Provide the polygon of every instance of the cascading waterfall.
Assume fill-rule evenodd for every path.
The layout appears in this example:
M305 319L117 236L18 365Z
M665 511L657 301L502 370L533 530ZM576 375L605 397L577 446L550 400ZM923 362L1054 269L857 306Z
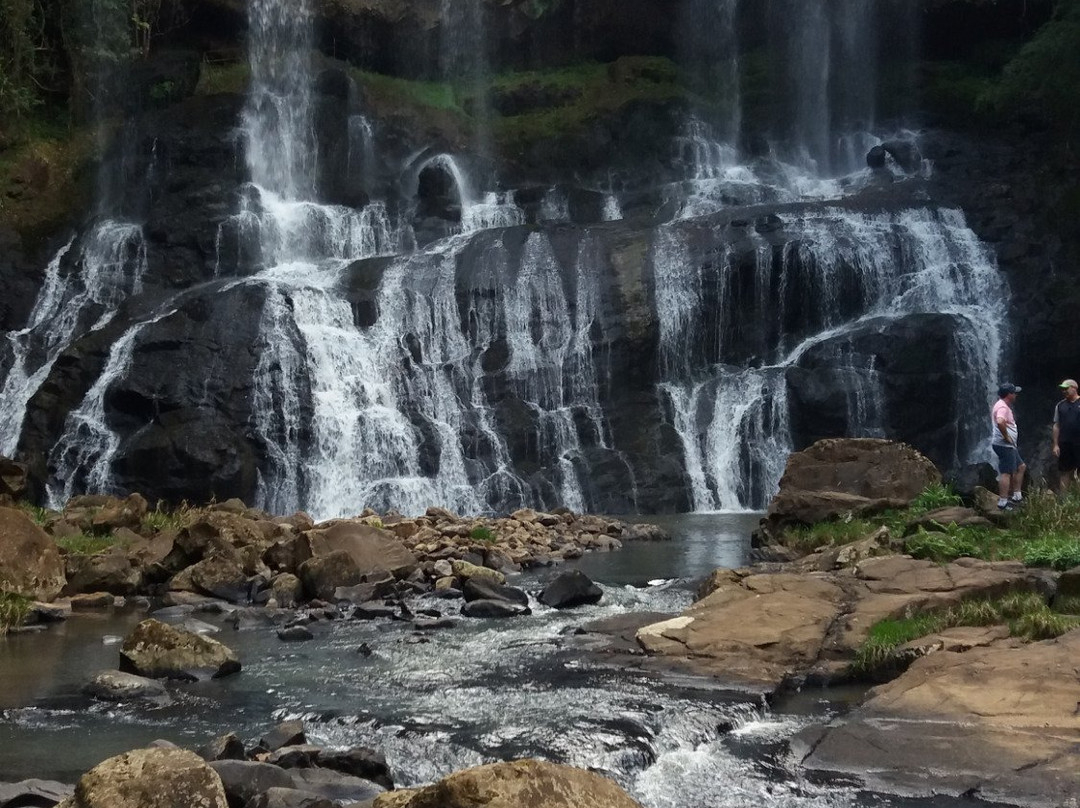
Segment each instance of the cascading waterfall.
M772 0L773 35L781 39L774 46L787 70L788 101L784 109L786 119L778 122L792 150L791 157L820 175L827 176L851 172L864 166L863 157L874 139L870 136L876 121L878 77L878 38L885 13L874 0ZM912 33L893 25L889 35L899 50Z
M244 117L247 140L246 158L253 183L288 200L309 198L314 190L314 156L316 152L313 125L313 99L310 57L313 40L313 24L310 0L249 0L248 6L251 89Z
M800 217L784 217L785 229L803 234L776 258L772 248L757 248L753 312L770 315L759 323L741 322L735 299L729 299L736 273L730 251L718 265L695 269L677 230L662 229L653 248L663 376L659 388L666 397L674 426L682 439L693 506L699 511L763 506L777 485L791 441L786 373L811 351L827 351L829 362L847 381L847 434L879 437L887 428L877 372L871 359L854 351L850 338L868 324L893 322L920 313L950 315L955 323L953 356L941 358L958 377L972 380L956 387L956 411L967 415L957 443L957 463L981 459L981 410L990 398L970 395L996 380L1005 316L1005 290L988 251L974 237L959 211L917 209L895 214L854 214L834 208ZM787 287L795 282L803 286L792 311ZM752 350L761 366L746 367L745 350Z
M97 223L75 246L75 238L61 248L47 267L42 286L26 327L6 334L12 353L12 363L0 391L0 453L13 455L18 444L29 401L45 381L57 359L79 337L103 327L113 318L122 302L140 291L147 264L146 248L141 227L135 224L106 220ZM77 250L77 259L70 259L73 249Z
M84 398L80 406L67 415L63 434L50 453L48 466L54 470L47 484L47 499L50 507L60 509L77 491L93 491L101 493L116 493L112 486L112 462L120 445L120 438L107 424L105 399L112 384L123 377L129 369L138 337L144 328L172 314L174 310L166 310L129 328L112 346L101 373Z

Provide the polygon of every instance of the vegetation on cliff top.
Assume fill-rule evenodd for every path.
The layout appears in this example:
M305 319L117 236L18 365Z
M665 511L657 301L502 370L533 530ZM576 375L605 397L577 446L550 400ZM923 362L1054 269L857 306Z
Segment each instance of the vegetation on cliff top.
M866 538L882 527L887 528L894 540L902 540L904 551L914 557L945 563L965 556L987 560L1018 560L1030 566L1064 570L1080 565L1080 493L1072 492L1061 499L1046 491L1033 491L1022 507L1008 516L1007 522L1001 526L938 524L931 531L921 526L912 533L908 527L934 509L961 503L958 497L939 485L927 490L905 510L887 512L873 517L855 518L790 529L784 534L783 544L806 554L824 546L839 546Z

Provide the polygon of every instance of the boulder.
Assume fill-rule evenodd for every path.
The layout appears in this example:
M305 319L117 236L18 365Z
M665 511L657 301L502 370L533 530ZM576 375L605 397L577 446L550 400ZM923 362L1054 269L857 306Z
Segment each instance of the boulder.
M216 640L172 627L155 619L150 618L139 623L123 643L120 654L120 670L154 678L162 677L192 680L209 677L216 678L239 672L241 665L234 652Z
M66 808L192 808L227 808L226 796L219 776L195 753L179 749L154 748L134 750L106 760L82 776L75 787L74 795L62 804Z
M351 557L362 577L379 573L389 572L397 578L405 578L417 567L417 559L391 532L359 521L338 521L318 526L302 534L300 552L308 557L321 557L337 551L343 551Z
M171 700L163 683L154 679L118 671L103 671L95 676L91 682L84 686L83 691L94 698L112 702L149 701L167 705Z
M104 592L122 596L131 594L139 589L143 576L133 567L125 550L119 547L114 547L104 552L90 555L82 555L72 554L65 557L67 583L63 590L65 594L71 595L83 593Z
M298 575L303 584L305 593L309 598L332 601L338 590L351 588L359 584L362 578L362 573L353 557L344 550L337 550L310 558L301 564L298 570Z
M317 794L325 798L340 802L357 802L370 799L386 790L372 781L326 768L317 767L290 769L295 788Z
M243 743L235 733L230 732L214 739L199 751L201 757L207 761L224 760L246 760L246 752Z
M23 512L14 508L0 507L0 592L11 592L35 600L50 602L60 593L66 582L64 565L55 542Z
M53 781L34 779L29 779L20 782L12 783L0 783L0 806L7 808L48 808L70 797L75 789L72 785Z
M768 531L775 531L789 524L809 524L850 514L863 515L906 506L931 483L940 482L941 476L933 463L910 446L887 440L860 438L820 440L805 450L790 455L776 495L770 504L766 520Z
M591 771L548 762L528 759L488 764L454 773L432 785L414 791L403 800L394 791L376 798L372 808L493 808L522 808L526 806L541 806L545 808L642 808L639 804L613 782Z
M122 528L137 531L141 528L142 522L148 511L148 505L146 500L141 494L133 493L123 499L111 497L91 518L90 523L91 529L96 532L109 532Z
M370 780L388 789L392 789L394 785L391 776L385 757L382 753L368 747L355 747L342 751L324 751L319 757L319 765L325 768L329 768L350 775Z
M464 599L468 602L483 599L499 601L527 606L529 601L527 593L522 590L507 586L502 586L480 578L471 578L466 580L463 589Z
M454 575L462 580L479 579L498 585L505 585L506 577L502 572L475 564L465 560L453 560L451 564Z
M243 603L249 599L251 586L249 576L246 574L237 553L216 553L204 558L190 567L186 571L192 584L198 592L213 597L223 599L232 603Z
M271 788L293 788L293 779L287 771L271 764L262 762L242 760L213 760L208 764L219 778L230 805L245 806L259 795Z
M264 736L260 740L259 746L263 749L270 751L275 751L283 747L295 745L306 745L306 737L303 722L299 720L289 720L279 724Z
M281 629L276 633L279 639L286 642L295 642L308 641L314 639L314 634L307 627L300 625L296 625Z
M561 573L544 588L538 596L538 600L545 605L558 609L572 608L577 606L597 604L601 599L603 594L602 590L583 573L577 570Z

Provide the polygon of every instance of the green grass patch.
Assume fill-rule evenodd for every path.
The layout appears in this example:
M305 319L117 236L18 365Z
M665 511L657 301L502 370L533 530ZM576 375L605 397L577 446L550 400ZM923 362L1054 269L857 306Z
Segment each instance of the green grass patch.
M67 553L73 555L92 555L102 552L120 544L119 540L111 534L101 535L96 535L81 533L56 539L56 544Z
M948 485L940 483L930 483L911 503L908 509L910 515L921 515L940 508L962 505L962 498Z
M880 526L880 522L868 519L850 519L819 523L809 526L801 526L790 529L784 534L784 544L801 552L809 553L823 547L840 546L867 538Z
M857 672L866 673L896 664L899 660L898 649L908 642L955 627L972 626L1008 625L1012 636L1033 641L1057 637L1080 626L1080 616L1062 612L1062 604L1056 604L1052 610L1039 594L1031 592L1014 592L995 599L971 599L944 610L918 613L903 619L882 620L872 627L866 640L858 651L852 667Z
M0 636L6 634L10 628L21 625L30 609L31 600L21 595L7 592L0 592Z
M203 513L206 509L193 507L185 502L173 509L169 509L164 502L159 501L154 510L150 511L143 517L140 527L142 533L158 533L165 530L178 530L189 524L193 517Z
M399 102L438 110L464 112L457 90L452 84L445 82L437 82L410 80L355 69L352 73L355 80L362 85L371 93L384 98L391 98Z
M39 526L43 526L47 524L50 517L51 513L48 509L28 502L21 502L17 504L18 509L22 511L28 516Z
M496 541L497 537L495 532L489 527L481 525L473 527L469 534L471 539L488 543Z

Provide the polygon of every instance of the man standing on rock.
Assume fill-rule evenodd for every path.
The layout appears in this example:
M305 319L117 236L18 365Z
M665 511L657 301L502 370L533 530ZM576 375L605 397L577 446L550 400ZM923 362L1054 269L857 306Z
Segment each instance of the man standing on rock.
M1064 397L1056 406L1054 411L1052 437L1053 454L1058 460L1059 478L1059 491L1064 495L1069 485L1077 483L1077 471L1080 466L1080 395L1078 391L1077 382L1073 379L1066 379L1059 386L1064 392Z
M992 407L992 447L997 457L999 474L999 490L998 509L1004 511L1009 511L1022 501L1022 484L1026 467L1017 450L1018 430L1012 408L1018 394L1022 388L1010 383L1002 383L998 391L999 399Z

